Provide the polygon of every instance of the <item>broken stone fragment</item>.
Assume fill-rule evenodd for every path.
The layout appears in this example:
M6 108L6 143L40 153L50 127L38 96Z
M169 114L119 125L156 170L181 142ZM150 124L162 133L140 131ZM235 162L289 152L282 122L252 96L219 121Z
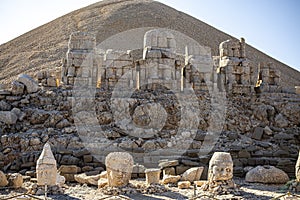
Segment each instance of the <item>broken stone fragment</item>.
M14 112L8 111L0 111L0 122L5 122L3 123L11 125L16 124L18 118L17 116Z
M16 189L19 188L21 188L23 184L23 176L21 174L17 173L12 173L14 174L9 175L8 182L9 182L9 186L10 186Z

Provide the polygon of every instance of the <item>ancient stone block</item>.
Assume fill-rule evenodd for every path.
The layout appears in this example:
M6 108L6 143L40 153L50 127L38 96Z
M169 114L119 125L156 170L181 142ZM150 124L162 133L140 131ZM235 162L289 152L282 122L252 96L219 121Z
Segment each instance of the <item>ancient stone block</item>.
M184 181L190 181L188 182L198 181L200 178L202 174L204 167L195 167L191 168L186 171L182 174L181 180Z
M173 167L179 165L179 161L178 160L164 161L164 160L159 163L159 167L164 168L169 167Z
M22 74L18 76L17 81L24 84L26 87L27 92L29 93L33 93L38 91L38 85L30 76L25 74Z
M174 176L176 175L164 175L162 181L163 184L174 184L178 182L180 180L181 176L180 175Z
M261 127L255 127L254 132L252 134L251 138L258 140L261 140L263 135L263 130L265 130Z
M160 169L156 169L152 168L154 169L146 169L145 172L146 178L146 182L148 185L152 184L159 183L160 179L160 175L161 171Z

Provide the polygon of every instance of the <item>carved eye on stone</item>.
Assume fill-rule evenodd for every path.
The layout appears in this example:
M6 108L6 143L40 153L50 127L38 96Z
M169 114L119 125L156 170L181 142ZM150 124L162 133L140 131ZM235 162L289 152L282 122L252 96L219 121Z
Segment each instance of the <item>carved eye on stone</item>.
M231 172L231 169L230 168L226 168L226 172Z

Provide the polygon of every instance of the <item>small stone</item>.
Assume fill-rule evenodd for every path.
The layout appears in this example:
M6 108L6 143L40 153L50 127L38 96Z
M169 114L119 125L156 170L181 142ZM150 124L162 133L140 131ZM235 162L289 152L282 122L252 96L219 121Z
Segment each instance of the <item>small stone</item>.
M255 127L254 131L251 138L253 139L260 140L262 139L264 129L261 127Z
M207 183L207 181L199 180L201 181L194 181L194 184L198 187L200 187Z
M107 184L108 186L108 181L109 180L105 179L102 178L98 180L98 187L99 189L105 187Z
M251 156L249 152L247 150L243 149L238 152L238 157L241 158L250 158Z
M269 126L266 126L263 130L265 134L270 136L273 135L273 131L271 130Z
M192 184L188 181L180 181L182 182L178 182L178 188L181 189L189 189L191 185Z

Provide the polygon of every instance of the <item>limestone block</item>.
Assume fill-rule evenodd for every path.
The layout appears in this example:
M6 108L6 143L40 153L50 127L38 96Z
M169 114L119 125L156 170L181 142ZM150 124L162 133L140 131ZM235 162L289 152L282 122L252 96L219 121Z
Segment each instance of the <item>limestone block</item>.
M12 84L12 94L15 95L20 95L24 93L24 86L25 88L24 84L21 83L17 81L13 81Z
M194 184L198 187L202 187L205 183L206 185L207 181L199 180L201 181L194 181Z
M262 138L264 129L261 127L255 127L254 131L251 137L252 138L256 140L261 140Z
M44 146L43 150L38 160L37 161L36 171L37 173L37 181L38 185L47 185L51 186L56 184L57 172L56 161L51 150L51 148L49 144L47 142Z
M180 180L181 176L180 175L174 176L176 175L164 175L162 181L163 184L174 184L178 182Z
M161 160L163 161L159 161L159 167L163 168L170 167L178 166L179 165L179 161L177 160L170 160L172 161L165 160Z
M25 74L22 74L18 76L17 81L23 83L26 87L27 92L29 93L33 93L38 91L38 85L30 76Z
M182 181L178 182L178 188L181 189L189 189L191 185L191 182L187 181Z
M248 171L250 172L247 172L245 179L248 182L261 183L270 184L283 184L289 181L289 178L287 174L283 171L273 166L258 166Z
M160 179L160 175L161 171L160 169L156 169L152 168L153 169L147 169L145 170L146 178L146 182L148 185L153 184L159 183Z
M11 125L16 124L18 118L16 114L14 112L8 111L0 111L0 121L6 123L4 124L9 124Z
M181 178L182 181L190 181L188 182L198 181L200 178L204 169L204 167L194 167L192 168L191 168L184 172Z
M58 170L60 173L65 174L63 173L73 174L77 174L78 170L78 167L75 165L61 165Z
M9 182L8 181L5 174L0 170L0 187L4 187L8 185Z
M175 170L175 168L173 167L170 167L163 169L163 176L170 175L176 175Z

